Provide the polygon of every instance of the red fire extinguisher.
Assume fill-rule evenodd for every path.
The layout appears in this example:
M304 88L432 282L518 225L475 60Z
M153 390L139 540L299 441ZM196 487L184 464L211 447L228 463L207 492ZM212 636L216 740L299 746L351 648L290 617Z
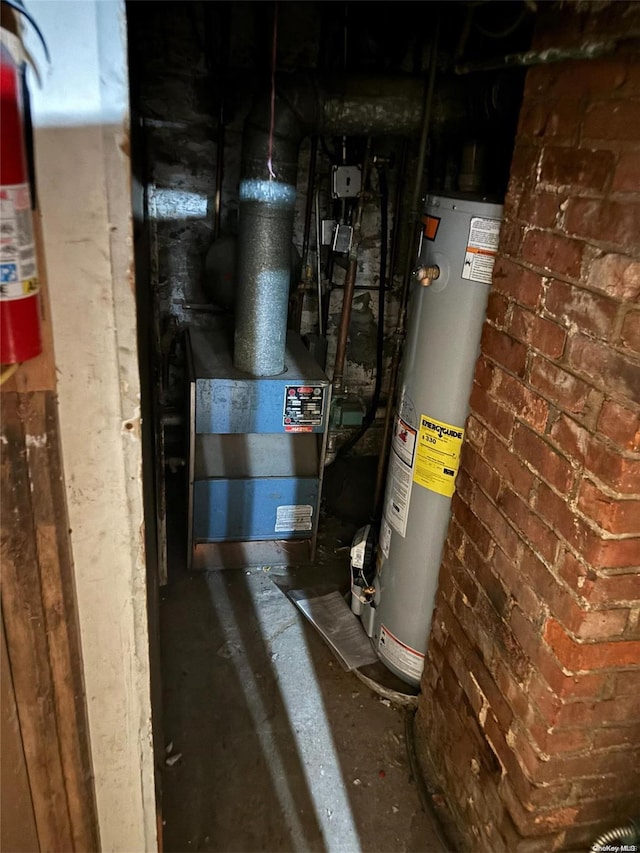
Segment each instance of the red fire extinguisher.
M12 54L4 43L0 43L0 308L0 364L7 365L16 364L40 355L41 350L39 286L31 204L31 197L26 158L20 69Z

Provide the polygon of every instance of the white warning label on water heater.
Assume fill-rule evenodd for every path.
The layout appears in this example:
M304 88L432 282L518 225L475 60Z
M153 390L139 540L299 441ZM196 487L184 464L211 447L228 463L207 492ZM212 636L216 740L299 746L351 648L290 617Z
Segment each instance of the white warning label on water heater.
M407 522L412 484L412 466L415 454L416 430L412 428L396 415L394 423L394 433L389 461L389 468L385 498L384 515L391 527L404 537L406 533Z
M310 531L312 528L312 521L313 507L310 505L282 505L277 508L276 515L275 533L282 532Z
M461 278L487 284L491 283L494 264L497 253L501 220L489 219L481 217L471 217L469 232Z
M381 658L408 676L418 681L421 677L424 666L425 655L403 643L388 630L384 624L380 627L380 634L378 642L378 653Z

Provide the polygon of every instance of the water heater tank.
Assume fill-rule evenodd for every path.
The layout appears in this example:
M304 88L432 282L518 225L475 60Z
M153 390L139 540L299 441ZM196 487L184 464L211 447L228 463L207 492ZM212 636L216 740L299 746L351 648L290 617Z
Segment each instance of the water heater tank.
M439 275L428 288L415 283L409 306L409 323L400 383L400 395L395 419L378 549L374 599L361 617L382 661L404 681L418 686L422 672L437 587L442 551L448 527L475 366L498 243L502 205L453 197L429 196L419 252L419 264L439 267Z

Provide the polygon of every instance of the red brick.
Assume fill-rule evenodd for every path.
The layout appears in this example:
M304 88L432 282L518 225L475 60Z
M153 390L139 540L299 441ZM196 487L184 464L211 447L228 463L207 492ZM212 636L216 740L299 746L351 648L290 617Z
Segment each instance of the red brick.
M530 364L529 384L559 408L578 414L582 413L586 410L592 386L561 367L546 359L536 355L531 359Z
M562 355L566 338L566 331L556 324L519 306L514 306L509 323L508 330L513 337L530 345L533 349L537 350L550 357L558 357Z
M590 287L602 291L619 300L632 302L640 296L640 262L625 255L609 253L593 261L589 271L587 283Z
M563 196L555 193L541 192L523 193L518 209L518 218L527 224L543 229L552 228L556 225L558 217L561 211L561 206L567 199Z
M565 233L599 243L612 244L622 249L637 250L640 227L640 207L634 202L573 198L568 201L565 222Z
M527 354L527 349L523 344L512 337L487 324L483 328L481 343L481 347L483 354L511 372L519 376L524 376Z
M517 528L535 552L539 553L548 563L554 560L557 548L557 536L531 509L529 501L524 501L507 488L500 497L498 503L505 514ZM514 595L518 597L518 590L514 590ZM536 591L541 593L536 585ZM523 577L524 584L527 578Z
M610 393L619 394L636 403L640 403L639 361L629 355L613 350L604 343L594 341L581 335L575 335L569 339L567 356L569 365L577 371L590 377L594 385Z
M548 231L534 230L529 230L524 238L522 249L522 256L524 260L534 265L550 271L557 276L566 276L572 278L579 278L582 260L583 246L581 242ZM585 201L581 199L575 199L571 202Z
M495 402L482 387L474 383L470 400L470 406L475 415L480 418L492 429L508 440L511 434L515 420L513 413L508 411Z
M634 665L640 657L640 641L626 641L578 644L566 633L562 625L550 617L545 625L544 638L561 664L566 668L574 671L581 670L597 670Z
M622 449L628 451L640 451L640 410L633 411L612 400L604 400L598 423L598 430Z
M579 640L601 640L618 639L622 636L629 617L629 610L625 608L611 610L593 611L582 611L567 592L560 599L565 606L556 608L555 614L565 627Z
M640 500L618 500L605 493L589 480L583 479L579 487L577 506L580 511L598 524L603 529L614 534L640 534Z
M573 483L573 470L569 462L557 453L555 449L537 434L523 425L519 423L514 430L513 443L514 450L537 471L540 477L563 494L567 494Z
M509 779L510 783L519 799L524 805L530 809L533 803L538 803L541 797L544 801L548 797L548 793L543 789L536 790L530 779L526 777L518 757L507 743L505 739L505 733L497 723L492 714L487 714L485 725L485 732L487 740L494 752Z
M620 192L640 192L640 154L636 151L630 151L621 153L615 172L612 185L612 190Z
M518 138L534 138L543 136L547 120L548 112L548 104L541 101L524 100L519 117L518 134Z
M550 432L551 440L560 446L566 455L571 457L613 490L617 491L620 495L640 494L640 460L623 457L608 444L565 415L561 415L554 424Z
M472 571L478 583L482 588L493 608L502 617L506 613L510 604L510 599L503 585L495 572L493 564L489 562L484 562L476 558L477 553L474 549L470 549L465 554L465 563L470 571ZM473 566L471 566L469 558L473 555Z
M619 751L602 753L585 752L572 754L568 753L552 756L550 760L545 759L531 747L525 736L517 732L515 739L514 746L529 778L539 784L559 785L574 781L581 777L617 773L619 786L612 785L610 793L614 795L618 792L633 789L633 782L639 773L633 763L638 757L638 749L626 754ZM565 803L572 800L566 792L560 802ZM554 796L549 804L557 805L558 801ZM543 803L540 794L536 802ZM623 785L626 777L627 785Z
M582 465L588 457L594 446L594 440L591 433L571 418L565 415L560 415L551 428L550 435L551 440L561 448L563 453Z
M504 295L493 289L489 295L486 318L492 324L499 327L504 327L507 313L509 306L509 301Z
M482 449L489 433L488 429L472 414L469 417L466 424L465 440L479 448Z
M542 647L539 657L538 671L531 677L528 692L530 700L535 704L550 727L554 726L565 703L587 698L592 700L603 697L610 677L609 672L586 672L568 675L563 672L557 660L546 648Z
M452 551L446 552L446 545L445 547L445 556L446 562L451 578L458 589L465 597L471 606L475 605L478 595L478 587L473 578L466 570L460 561Z
M529 730L540 750L552 756L565 753L579 752L590 747L591 743L591 735L589 731L579 730L569 730L557 731L539 723L534 723Z
M589 548L593 550L599 548L601 544L600 538L595 535L593 531L571 508L565 499L557 495L545 483L540 483L534 502L534 506L538 512L566 542L579 552Z
M619 746L631 747L637 745L640 741L640 725L637 724L629 726L607 727L595 731L593 735L593 749L604 749Z
M633 695L637 696L640 695L640 660L635 669L623 671L615 674L611 693L612 697ZM640 739L637 741L640 743Z
M505 446L498 438L490 434L486 438L484 449L484 455L487 461L498 473L504 482L508 483L514 491L523 496L528 497L534 482L535 478L531 472L514 453Z
M483 556L487 557L491 551L492 543L492 538L486 529L480 522L478 518L464 502L460 499L459 495L455 494L452 500L452 515L458 522L478 550Z
M628 98L623 100L608 100L594 102L588 106L583 123L583 139L605 139L638 141L638 117L640 113L640 101Z
M497 371L497 385L494 393L496 398L500 401L519 418L525 421L539 431L543 431L547 421L549 410L549 406L547 401L526 387L517 379L501 371Z
M536 665L538 654L540 647L540 630L522 613L518 607L514 607L511 612L509 622L513 635L526 655Z
M636 353L640 354L640 310L628 312L624 319L620 338L624 347L631 350ZM640 364L638 367L638 381L640 384Z
M501 482L498 473L492 468L487 463L477 451L467 442L463 448L461 463L461 467L468 472L471 479L478 484L487 495L495 500L499 490Z
M513 219L505 218L502 223L500 232L499 251L504 255L512 257L519 256L524 236L524 226Z
M482 492L477 491L472 506L473 511L489 530L493 540L511 558L515 558L520 542L520 538L501 513Z
M511 817L521 835L530 836L543 836L565 826L572 826L575 816L579 811L578 807L568 807L545 810L536 809L529 811L524 808L522 798L512 790L511 780L505 775L501 782L501 791ZM553 789L542 788L551 803L555 802L555 793Z
M640 538L622 539L599 540L593 539L585 549L584 555L594 568L605 569L624 568L626 569L640 565Z
M560 321L568 325L576 326L581 330L603 338L609 334L615 321L619 305L616 301L592 292L584 290L557 280L551 280L547 286L544 301L544 306L547 312Z
M606 760L600 762L602 769L602 774L597 778L581 778L575 779L571 798L573 801L588 802L607 800L618 794L627 794L631 791L638 791L640 783L637 769L632 762L640 759L637 750L633 750L632 744L630 749L626 751L628 765L615 773L610 773Z
M501 292L520 303L533 308L537 307L543 289L542 278L539 274L520 265L505 257L498 257L493 271L493 289Z
M549 138L557 145L577 145L582 117L584 108L580 99L572 97L554 99L543 103L524 103L521 114L519 133L534 139L542 137Z
M461 681L466 692L468 679L468 672L472 673L480 689L482 695L488 704L492 712L503 729L507 730L513 718L513 712L505 700L492 676L482 660L468 644L461 649L464 666L464 672L460 673ZM473 690L470 686L469 691L473 694Z
M619 724L640 722L640 704L637 696L629 696L625 697L604 701L597 701L575 702L564 705L560 710L558 720L555 725L559 728L568 728L581 726L594 728L600 727L604 724Z
M572 191L576 189L597 191L602 192L605 188L614 165L614 156L611 151L601 150L576 149L547 147L543 151L540 178L542 183L557 187L571 187Z
M532 185L535 181L538 159L540 155L540 149L536 146L516 138L511 164L510 175L512 180L522 184Z
M564 96L571 96L576 97L577 93L593 96L600 94L608 97L616 90L622 87L626 79L626 67L624 63L607 58L569 62L560 66L556 77L548 90L548 95L553 97Z

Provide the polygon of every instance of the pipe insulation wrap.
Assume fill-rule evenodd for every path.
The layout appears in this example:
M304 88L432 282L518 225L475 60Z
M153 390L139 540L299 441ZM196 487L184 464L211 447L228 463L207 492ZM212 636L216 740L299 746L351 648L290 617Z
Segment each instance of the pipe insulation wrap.
M289 289L291 272L291 249L299 146L304 136L311 132L363 135L392 133L406 135L416 131L420 125L423 82L412 78L359 77L342 80L283 74L277 77L274 119L271 123L271 100L265 92L256 100L247 118L244 129L240 194L234 363L237 369L258 377L276 375L283 371ZM276 177L269 173L269 158Z
M295 199L295 186L271 181L248 180L242 182L240 190L240 210L237 297L242 310L237 312L234 349L234 360L237 368L254 376L271 376L283 373L291 263L290 255Z

